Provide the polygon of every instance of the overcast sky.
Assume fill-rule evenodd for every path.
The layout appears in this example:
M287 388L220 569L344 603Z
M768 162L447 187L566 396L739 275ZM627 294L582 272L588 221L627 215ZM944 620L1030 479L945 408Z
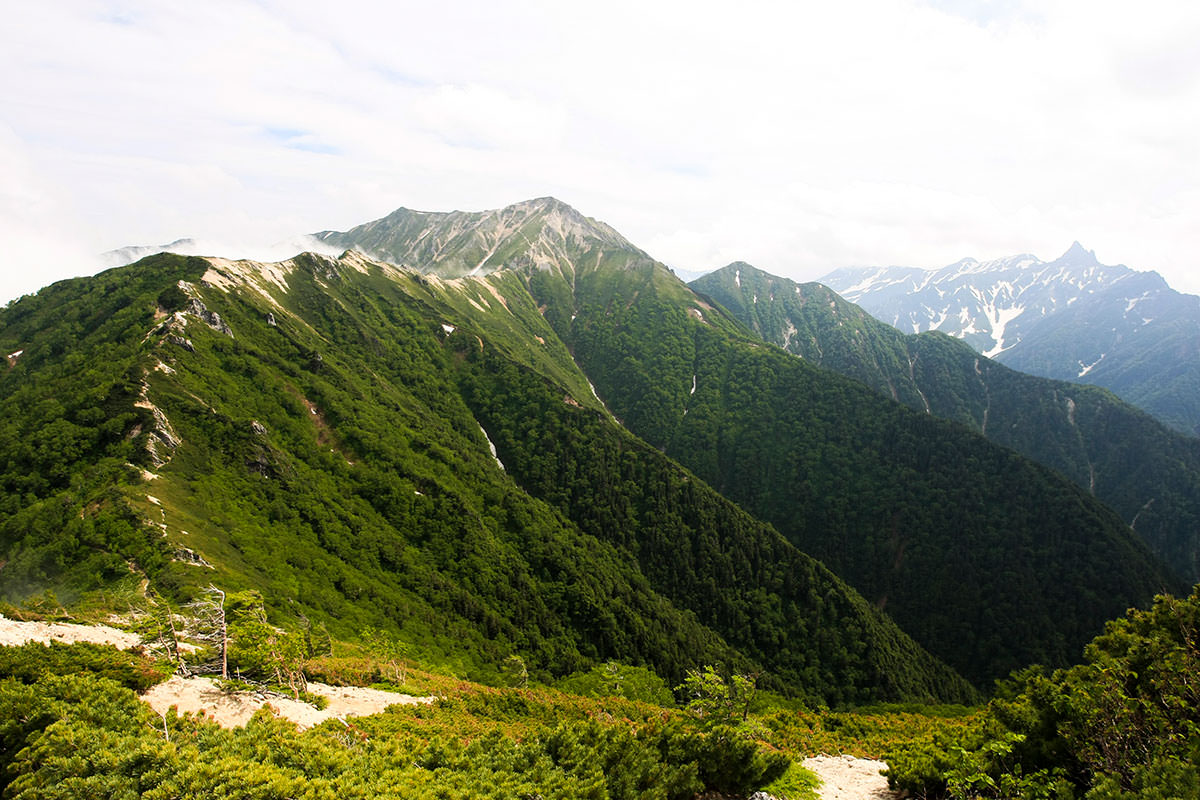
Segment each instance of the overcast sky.
M10 2L0 32L0 302L64 277L95 271L96 252L193 236L216 256L286 257L286 247L268 247L310 231L348 228L403 206L423 210L481 210L549 194L611 224L650 254L676 268L704 271L740 258L777 274L808 281L840 266L886 264L938 267L968 255L983 259L1027 252L1052 260L1078 239L1104 262L1160 271L1177 289L1200 293L1200 3L1075 0L850 0L839 2L526 2L434 3L283 0L178 2Z

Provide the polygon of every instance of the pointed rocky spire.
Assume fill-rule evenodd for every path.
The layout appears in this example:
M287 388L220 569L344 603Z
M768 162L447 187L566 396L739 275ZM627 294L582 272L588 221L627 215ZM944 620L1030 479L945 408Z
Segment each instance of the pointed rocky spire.
M1094 251L1085 249L1078 241L1074 241L1071 247L1057 260L1077 264L1099 264Z

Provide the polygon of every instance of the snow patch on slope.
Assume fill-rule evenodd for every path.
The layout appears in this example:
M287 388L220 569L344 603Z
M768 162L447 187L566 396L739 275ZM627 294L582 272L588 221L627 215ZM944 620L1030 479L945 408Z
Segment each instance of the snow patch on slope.
M1096 361L1085 365L1082 361L1076 362L1080 365L1080 370L1077 376L1081 378L1085 376L1104 360L1106 353L1102 353Z
M1006 341L1006 329L1012 321L1024 313L1025 309L1021 306L1013 306L1002 308L993 306L990 310L992 325L992 334L995 345L982 355L993 358L1000 353L1010 348L1019 342L1019 338L1015 341L1010 343Z
M504 465L498 457L497 448L486 431L480 423L480 430L486 441L493 458L502 471L507 471Z

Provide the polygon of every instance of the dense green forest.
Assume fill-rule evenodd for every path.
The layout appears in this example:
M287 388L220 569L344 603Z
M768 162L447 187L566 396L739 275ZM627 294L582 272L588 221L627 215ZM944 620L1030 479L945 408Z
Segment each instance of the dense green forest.
M1144 412L1120 400L1105 389L1026 375L983 357L964 342L934 331L909 336L879 321L820 284L798 284L737 262L693 281L689 286L717 301L763 339L809 361L854 378L915 409L961 423L1065 475L1119 513L1155 552L1188 583L1200 580L1200 440L1170 430Z
M462 233L462 251L442 254L459 267L491 252L502 270L481 278L446 279L348 254L336 260L307 254L274 266L162 255L90 278L62 282L0 309L0 532L0 605L7 614L116 614L157 641L158 657L90 646L0 648L0 769L4 797L693 797L704 791L741 796L768 785L777 796L804 798L812 783L790 760L820 751L888 755L892 781L911 791L967 797L1197 797L1197 597L1150 601L1155 592L1182 588L1115 513L1072 482L953 421L941 420L761 341L715 300L697 294L614 232L551 200L497 216L511 241L470 233L470 215L436 215L432 223ZM298 693L306 678L341 684L417 685L440 701L304 731L265 712L237 731L197 717L154 714L135 695L181 666L176 630L204 628L193 613L220 593L232 636L226 658L247 679ZM398 230L371 229L400 249L430 230L397 211ZM987 710L917 704L973 701L1002 678ZM211 638L189 659L211 665L216 657ZM1097 412L1073 394L1076 425Z
M1161 591L1181 585L1110 510L1061 477L962 428L886 400L860 384L742 335L723 310L692 294L662 268L586 278L575 287L581 299L569 335L575 354L612 412L634 432L676 458L719 491L780 530L795 545L823 562L891 616L912 636L980 686L1030 662L1066 665L1107 619ZM604 294L588 290L603 276Z
M876 699L964 699L971 691L832 575L665 458L641 455L612 477L605 494L567 506L541 483L541 452L504 449L507 474L491 454L486 430L517 431L531 400L592 419L562 451L561 459L585 461L604 447L641 452L601 408L517 277L507 274L453 285L349 257L341 262L306 256L287 266L286 288L263 279L258 269L163 255L101 276L56 285L5 310L0 342L26 352L1 381L8 452L1 588L13 600L51 588L63 599L142 575L165 596L182 602L216 579L229 589L261 591L277 623L313 620L350 639L364 626L395 631L420 657L472 676L493 678L507 657L518 655L536 677L562 676L610 659L651 667L673 684L700 663L763 673L764 685L829 703ZM701 534L720 543L720 553L699 550ZM597 521L633 508L618 527ZM45 485L24 485L32 470ZM46 405L44 416L20 413ZM485 385L493 406L481 406Z
M601 414L569 404L540 377L477 347L469 337L463 337L465 398L496 443L501 459L524 488L558 508L584 531L632 553L651 584L677 604L692 610L702 622L788 685L811 687L832 703L860 703L883 697L909 696L966 700L974 693L961 679L920 651L892 623L816 561L793 548L776 531L749 516L692 475L672 464L666 457L608 422ZM599 628L611 625L611 620L597 620Z

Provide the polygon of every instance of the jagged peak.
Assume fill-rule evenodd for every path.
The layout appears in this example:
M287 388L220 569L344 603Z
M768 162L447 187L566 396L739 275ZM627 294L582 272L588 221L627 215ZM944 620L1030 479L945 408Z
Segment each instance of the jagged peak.
M1074 241L1068 250L1057 260L1061 262L1068 261L1072 263L1080 263L1088 265L1099 265L1094 250L1088 250L1083 247L1079 241Z

